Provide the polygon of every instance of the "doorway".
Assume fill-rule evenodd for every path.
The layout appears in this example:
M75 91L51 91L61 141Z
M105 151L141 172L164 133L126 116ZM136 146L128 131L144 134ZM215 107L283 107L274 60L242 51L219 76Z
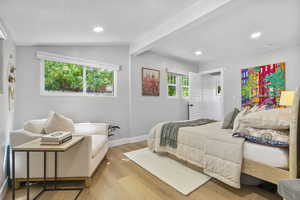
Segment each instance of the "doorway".
M198 119L205 118L217 120L219 121L223 119L224 113L224 109L223 81L223 69L217 69L215 70L205 71L198 73L191 73L190 76L191 83L190 90L191 95L189 105L189 112L190 114L189 119L193 120L194 119Z

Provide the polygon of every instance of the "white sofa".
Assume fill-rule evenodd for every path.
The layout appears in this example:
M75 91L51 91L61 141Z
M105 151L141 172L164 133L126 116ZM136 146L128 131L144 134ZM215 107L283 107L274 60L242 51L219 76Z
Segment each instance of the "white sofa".
M108 124L102 123L74 123L75 131L74 135L80 135L85 136L84 140L79 144L73 147L66 152L58 153L58 180L84 180L87 188L91 182L91 178L94 172L107 153L109 147L108 142ZM43 176L43 153L37 152L30 152L30 175L31 181L41 181ZM19 130L13 131L10 134L10 138L11 146L16 146L40 137L43 135L41 134L29 132L23 129ZM15 166L16 185L21 182L26 180L26 155L22 152L17 152L15 156L16 161ZM49 180L54 177L54 153L47 153L47 177Z

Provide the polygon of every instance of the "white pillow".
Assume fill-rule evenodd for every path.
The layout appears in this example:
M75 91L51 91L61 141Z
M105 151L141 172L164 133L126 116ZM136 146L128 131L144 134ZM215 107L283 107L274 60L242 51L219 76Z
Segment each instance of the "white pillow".
M43 129L45 124L47 121L47 119L38 119L34 120L31 120L27 121L24 125L24 130L27 131L34 133L38 133L41 134L43 133Z
M66 117L62 115L55 112L51 112L49 115L48 119L45 125L44 129L46 133L47 134L58 131L64 131L74 133L74 125L73 120Z
M285 108L280 108L278 109L274 109L256 112L248 114L240 118L240 122L244 124L245 126L254 128L269 129L273 129L282 130L289 129L290 125L291 117L291 109Z
M241 125L240 123L240 119L248 113L249 109L250 108L246 107L244 108L239 112L234 121L233 126L233 133L234 133L239 129Z

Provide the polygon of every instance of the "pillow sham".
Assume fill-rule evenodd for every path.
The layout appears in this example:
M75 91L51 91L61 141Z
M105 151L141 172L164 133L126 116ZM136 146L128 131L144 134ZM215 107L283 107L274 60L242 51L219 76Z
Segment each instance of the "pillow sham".
M248 128L244 128L239 132L234 133L233 136L238 137L242 137L246 139L247 141L260 144L265 145L276 147L286 148L289 147L289 133L287 130L283 131L281 130L263 129L259 129L247 127Z
M44 126L47 121L47 119L37 119L35 120L31 120L27 121L24 125L24 130L27 131L34 133L36 133L43 134L43 130Z
M236 117L240 111L236 108L231 112L229 113L225 116L223 122L222 120L221 128L224 129L233 129L233 124Z
M237 131L241 125L240 122L240 118L241 118L245 115L246 115L249 110L249 107L246 107L242 109L237 115L234 121L233 126L233 132L237 132Z
M291 110L287 108L281 108L277 109L267 110L256 112L250 113L241 117L239 121L248 127L257 128L283 130L289 129L291 118Z
M55 112L51 112L49 115L48 119L45 125L44 130L46 134L52 133L58 131L64 131L74 133L74 125L73 120L66 117L62 115Z

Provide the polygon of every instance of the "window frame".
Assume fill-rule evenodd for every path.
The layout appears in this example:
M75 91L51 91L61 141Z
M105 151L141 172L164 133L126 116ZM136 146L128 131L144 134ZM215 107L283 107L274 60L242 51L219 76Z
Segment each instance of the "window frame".
M181 98L188 99L190 98L190 82L189 75L188 75L182 74L184 75L180 75L180 79L182 76L186 76L188 80L189 85L188 83L188 85L182 85L181 83L181 79L180 82L180 86ZM183 96L183 88L188 88L189 94L188 96Z
M90 64L89 63L83 64L79 64L75 62L58 61L57 59L53 59L49 58L51 59L41 59L40 62L40 95L45 96L70 96L77 97L75 96L84 97L110 97L112 98L117 97L117 74L118 70L102 68L100 67L90 66ZM82 65L83 67L83 91L81 92L73 92L53 91L46 91L45 88L45 60L49 61L62 62L70 64ZM93 68L104 69L109 70L113 72L113 93L114 94L110 95L103 93L89 93L85 90L87 90L86 75L86 69L89 68Z
M190 97L190 85L186 86L182 85L181 82L181 77L186 75L190 84L189 75L187 74L178 73L167 71L166 81L167 89L167 98L172 99L189 99ZM168 79L168 75L170 74L174 74L176 77L176 84L169 84ZM176 90L176 95L174 96L169 96L169 86L175 86ZM182 92L182 88L188 88L189 92L189 96L183 96Z
M179 95L178 87L179 89L178 84L178 75L175 73L171 72L167 72L167 97L171 99L175 99L179 97L178 93ZM176 78L176 82L175 84L171 84L168 82L168 78L169 74L173 74ZM175 96L169 96L169 86L175 86L175 90L176 94Z

